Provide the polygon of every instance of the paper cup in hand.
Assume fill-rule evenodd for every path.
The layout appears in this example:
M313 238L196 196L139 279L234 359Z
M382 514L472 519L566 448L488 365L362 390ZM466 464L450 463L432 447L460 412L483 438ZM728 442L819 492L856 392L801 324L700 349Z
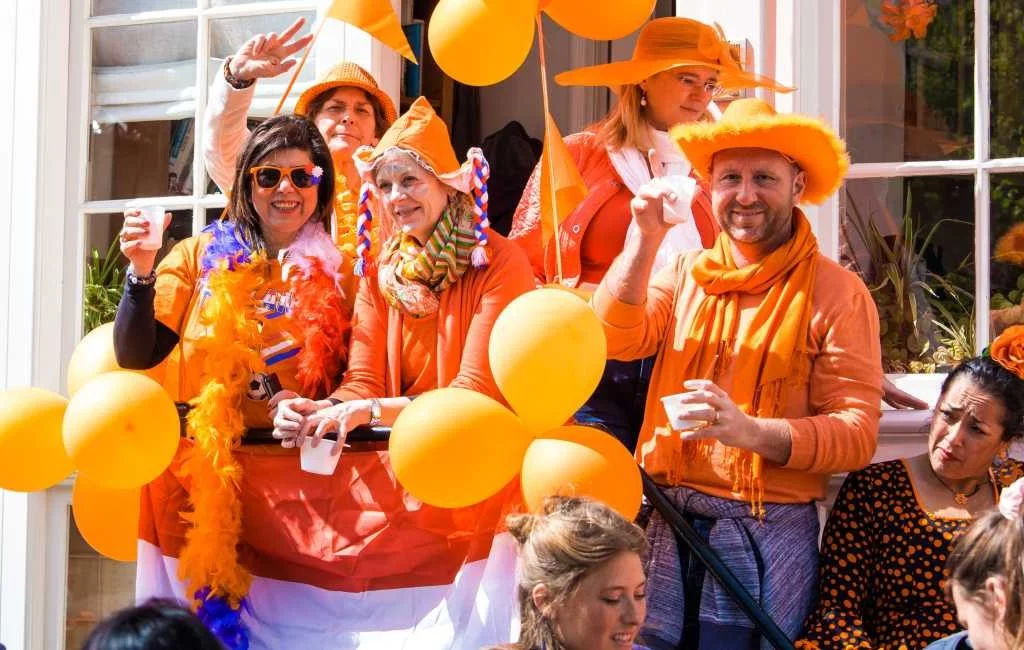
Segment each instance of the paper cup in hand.
M141 240L140 248L144 250L157 250L161 248L163 241L165 210L162 205L143 202L131 202L126 205L127 208L138 210L141 217L145 219L149 224L148 236Z
M664 219L666 223L678 224L692 221L692 201L696 191L697 182L694 178L687 175L670 175L654 179L660 184L670 189L676 195L676 200L672 201L666 198L664 202Z
M668 417L670 426L677 431L683 431L692 430L707 424L707 420L701 419L692 419L691 414L705 412L708 408L708 404L685 404L681 402L681 397L687 392L673 395L662 397L661 401Z
M300 451L300 465L302 470L306 472L323 475L333 475L342 454L332 454L337 441L322 439L316 447L312 447L312 437L306 437Z

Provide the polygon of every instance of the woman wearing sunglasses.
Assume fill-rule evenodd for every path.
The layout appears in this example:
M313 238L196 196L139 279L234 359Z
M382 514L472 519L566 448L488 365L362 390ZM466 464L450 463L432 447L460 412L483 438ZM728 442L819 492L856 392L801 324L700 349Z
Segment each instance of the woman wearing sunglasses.
M244 611L258 622L270 606L262 591L248 592L266 578L283 579L295 575L296 566L315 565L322 556L301 544L308 522L299 461L294 451L268 457L263 448L238 445L271 426L269 399L281 388L323 398L337 385L344 367L349 329L339 280L342 257L326 229L332 210L335 185L330 151L315 125L300 116L272 117L255 128L238 159L226 217L176 245L155 269L156 251L142 247L150 228L135 210L126 210L120 249L130 262L127 285L115 318L114 343L118 362L125 368L144 370L170 358L164 386L176 400L192 405L187 420L187 435L168 471L143 488L137 597L173 597L199 601L199 614L229 647L236 647L238 615ZM271 633L255 626L252 647L286 647L263 642Z

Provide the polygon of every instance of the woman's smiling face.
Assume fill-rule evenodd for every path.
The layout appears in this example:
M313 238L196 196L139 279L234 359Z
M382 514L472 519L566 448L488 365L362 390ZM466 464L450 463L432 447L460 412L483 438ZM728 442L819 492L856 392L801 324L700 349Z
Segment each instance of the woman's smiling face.
M450 198L455 190L447 186L410 156L404 153L395 153L387 156L376 168L375 180L385 212L393 219L395 227L410 235L422 244L429 238L447 206Z

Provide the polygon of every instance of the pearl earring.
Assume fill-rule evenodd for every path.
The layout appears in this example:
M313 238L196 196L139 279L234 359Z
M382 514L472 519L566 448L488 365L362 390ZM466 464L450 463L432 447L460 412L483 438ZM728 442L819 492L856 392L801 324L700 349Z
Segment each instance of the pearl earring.
M648 103L647 100L646 93L644 93L641 98L640 103L641 106L646 107Z

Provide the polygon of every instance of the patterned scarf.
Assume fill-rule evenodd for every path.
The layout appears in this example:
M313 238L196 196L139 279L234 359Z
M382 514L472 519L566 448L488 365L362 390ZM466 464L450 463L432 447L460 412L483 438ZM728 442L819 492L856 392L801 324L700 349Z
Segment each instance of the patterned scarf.
M396 233L384 247L378 272L378 279L381 291L389 304L414 318L423 318L435 314L439 307L439 294L456 282L470 265L472 252L477 242L474 227L474 214L467 196L461 194L458 199L449 203L428 240L423 246L407 233Z
M690 324L680 323L680 329L687 329L682 354L686 377L717 377L728 362L735 370L730 396L742 411L752 416L772 418L780 415L787 386L807 382L810 359L805 347L809 329L818 245L806 218L799 209L794 209L794 232L790 240L758 262L737 268L727 234L721 233L713 248L702 253L695 262L691 275L706 294ZM755 514L763 513L763 470L761 456L745 450L729 448L728 467L736 490L748 496ZM739 300L742 294L764 295L739 351L735 352L740 315ZM714 440L683 443L689 456L710 457L716 444Z

